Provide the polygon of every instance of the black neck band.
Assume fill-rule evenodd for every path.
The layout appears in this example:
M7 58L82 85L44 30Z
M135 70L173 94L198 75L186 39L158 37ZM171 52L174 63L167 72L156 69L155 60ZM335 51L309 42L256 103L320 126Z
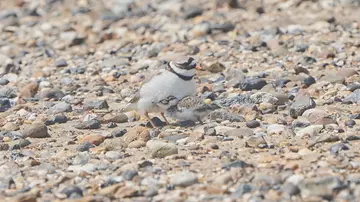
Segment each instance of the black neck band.
M185 76L174 71L172 67L171 68L170 63L168 63L167 67L168 65L168 71L172 72L173 73L183 80L188 81L192 79L193 79L194 76Z

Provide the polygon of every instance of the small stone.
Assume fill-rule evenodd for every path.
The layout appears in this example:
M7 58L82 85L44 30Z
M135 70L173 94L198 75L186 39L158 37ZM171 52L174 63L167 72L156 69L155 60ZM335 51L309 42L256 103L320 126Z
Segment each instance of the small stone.
M337 74L328 74L326 75L322 77L321 77L319 81L321 82L322 81L328 82L332 84L338 83L339 84L343 84L345 80L345 78L344 77Z
M134 170L125 170L122 174L122 176L125 180L130 181L136 176L138 175L138 172Z
M85 121L75 125L74 127L77 129L96 129L101 128L101 124L100 121L99 121L95 119L92 120L86 121Z
M176 154L178 153L178 149L175 144L171 143L167 143L157 140L151 140L147 142L146 147L148 148L150 153L153 158L163 158L167 156Z
M101 144L105 139L105 137L101 135L88 135L86 136L81 139L81 143L89 142L89 143L97 146Z
M187 187L197 183L198 182L198 178L197 177L194 173L190 172L183 171L185 172L178 173L174 176L170 178L170 184L174 186L185 187Z
M215 136L216 135L216 131L215 128L211 128L205 127L204 130L204 135L207 136Z
M114 115L112 114L106 114L103 118L105 122L121 123L125 123L128 122L128 118L126 114L122 113Z
M68 65L65 59L57 59L55 62L55 66L58 67L66 67Z
M83 191L77 186L71 185L73 186L69 186L62 190L61 193L65 194L68 198L79 198L83 197Z
M356 123L355 121L351 119L352 120L349 120L345 122L345 126L350 127L352 127L357 124Z
M81 152L88 151L89 151L90 148L94 148L95 146L92 144L88 142L84 142L80 144L76 149L76 150Z
M84 102L84 110L101 109L105 109L109 108L109 107L106 100L88 100Z
M201 65L202 67L203 68L207 70L212 73L217 73L221 72L225 70L225 66L221 63L216 60L212 59L210 59L202 61Z
M127 131L126 129L116 129L111 132L111 137L115 137L113 138L117 137L121 137L128 132Z
M0 98L0 112L4 112L11 108L11 104L9 99L5 98Z
M330 148L330 153L333 154L338 154L340 151L345 150L349 150L349 148L346 144L342 143L338 143L334 145Z
M66 112L71 112L72 110L72 109L71 105L65 102L61 102L56 104L48 110L48 113L51 114L56 114Z
M60 100L66 95L59 89L47 89L49 90L44 90L40 92L39 96L41 100L50 99Z
M267 86L267 82L265 80L257 78L253 78L255 79L246 79L242 82L240 84L239 88L244 91L258 90L262 89L266 84Z
M316 105L314 101L308 96L301 96L297 98L296 98L295 102L290 106L289 113L291 117L296 118L299 116L300 116L308 109L315 108Z
M244 168L249 166L250 165L245 162L246 161L239 160L235 160L237 161L234 161L228 164L223 166L222 169L226 169L237 168Z
M118 151L109 151L105 153L105 157L109 159L115 160L123 158L123 155Z
M276 104L278 101L278 99L270 93L262 92L259 92L252 94L250 97L253 101L255 104L265 103Z
M235 29L235 25L233 23L228 21L229 22L227 22L216 24L211 25L210 29L213 31L218 31L227 32L231 31Z
M33 123L32 125L28 126L25 127L22 132L23 136L23 137L38 138L43 138L50 137L48 130L46 125L42 123Z
M270 135L280 135L285 131L286 127L284 125L276 124L272 124L268 126L267 130L267 134Z
M307 127L302 129L297 132L296 131L296 136L303 137L307 137L305 136L312 137L313 137L320 133L320 132L323 128L323 125L311 125Z
M246 126L249 128L255 128L260 127L260 122L259 122L255 120L251 120L246 122Z
M3 130L8 131L15 131L19 130L19 126L18 125L11 122L7 122L2 128Z
M9 80L4 78L0 78L0 85L2 85L3 86L8 84L9 82Z
M301 84L302 84L307 87L309 87L313 84L317 82L316 81L312 76L308 75L301 80Z
M301 196L305 198L308 197L313 196L317 196L330 199L332 196L335 190L338 190L344 187L344 185L342 181L336 177L328 176L330 177L317 178L307 179L303 181L303 182L299 184L299 187L301 191Z
M254 133L251 129L245 128L238 128L236 129L230 130L226 132L225 131L225 136L233 137L237 137L241 138L253 136L254 134Z
M52 116L50 119L45 122L45 125L52 125L57 123L62 124L60 123L65 123L69 120L68 119L64 114L59 114Z
M223 174L219 176L218 176L214 179L213 183L217 185L226 185L233 180L232 177L230 173L226 173L224 174Z
M262 145L267 145L267 144L263 136L257 135L259 136L253 136L249 137L246 141L245 146L250 147L258 147Z
M343 102L346 103L352 103L357 104L360 100L360 89L358 89L356 90L349 95L344 98Z
M200 7L194 6L192 7L188 7L190 8L185 9L184 14L184 18L187 19L193 18L197 16L202 15L203 11L204 10Z
M210 148L215 150L219 149L219 146L215 144L211 144Z
M146 146L146 142L145 142L141 140L136 140L128 144L128 148L139 148L144 147Z

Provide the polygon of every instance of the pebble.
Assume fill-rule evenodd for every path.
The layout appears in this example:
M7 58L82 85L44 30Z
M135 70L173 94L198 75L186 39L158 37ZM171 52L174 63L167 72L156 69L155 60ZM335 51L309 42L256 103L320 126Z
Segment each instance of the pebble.
M246 141L245 145L248 147L261 147L263 145L267 145L267 143L264 138L265 137L259 136L253 136L249 137Z
M55 62L55 66L58 67L66 67L68 65L65 59L57 59Z
M99 121L95 119L87 121L86 121L79 123L74 126L77 129L96 129L101 128L101 124L100 121Z
M88 135L86 136L81 139L81 143L89 142L89 143L97 146L101 144L105 139L105 137L101 135Z
M188 172L184 171L176 174L172 177L170 179L170 184L174 186L185 187L187 187L197 183L198 182L198 178L197 177L194 173L190 172Z
M240 84L239 88L244 91L258 90L262 89L266 84L267 86L267 82L265 80L257 78L253 79L246 79L242 82Z
M294 118L298 118L297 117L302 115L307 109L315 108L316 105L314 101L308 96L301 96L297 98L296 99L291 105L289 111L290 116Z
M61 102L56 104L48 110L48 113L51 114L55 114L67 112L71 112L72 110L72 108L70 104L63 102Z
M151 140L146 143L146 147L147 147L151 155L151 157L156 158L163 158L167 156L176 154L178 153L178 149L176 145L172 143L167 143L157 140Z
M48 129L46 125L42 123L34 123L30 125L25 127L22 131L23 137L38 138L45 138L50 137L49 132L48 134Z
M86 141L82 143L76 148L76 150L81 152L88 151L90 150L88 149L95 147L95 146L87 141Z
M249 128L255 128L260 127L260 122L259 122L255 120L251 120L246 122L246 126Z
M105 109L109 108L109 107L106 100L88 100L84 102L84 110L101 109Z

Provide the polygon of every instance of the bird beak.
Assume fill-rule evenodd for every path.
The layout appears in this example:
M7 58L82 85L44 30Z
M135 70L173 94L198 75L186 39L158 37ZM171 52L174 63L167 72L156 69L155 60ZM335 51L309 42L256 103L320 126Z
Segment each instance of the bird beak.
M201 66L199 65L198 65L194 68L197 70L202 70Z

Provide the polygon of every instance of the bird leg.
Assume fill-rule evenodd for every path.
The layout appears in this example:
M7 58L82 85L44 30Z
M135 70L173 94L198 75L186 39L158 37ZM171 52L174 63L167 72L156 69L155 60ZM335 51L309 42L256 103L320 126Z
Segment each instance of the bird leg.
M154 129L155 128L156 128L155 124L154 123L150 117L149 118L148 112L145 112L145 116L149 121Z
M164 114L164 112L162 112L160 113L166 124L169 125L170 124L167 120Z

